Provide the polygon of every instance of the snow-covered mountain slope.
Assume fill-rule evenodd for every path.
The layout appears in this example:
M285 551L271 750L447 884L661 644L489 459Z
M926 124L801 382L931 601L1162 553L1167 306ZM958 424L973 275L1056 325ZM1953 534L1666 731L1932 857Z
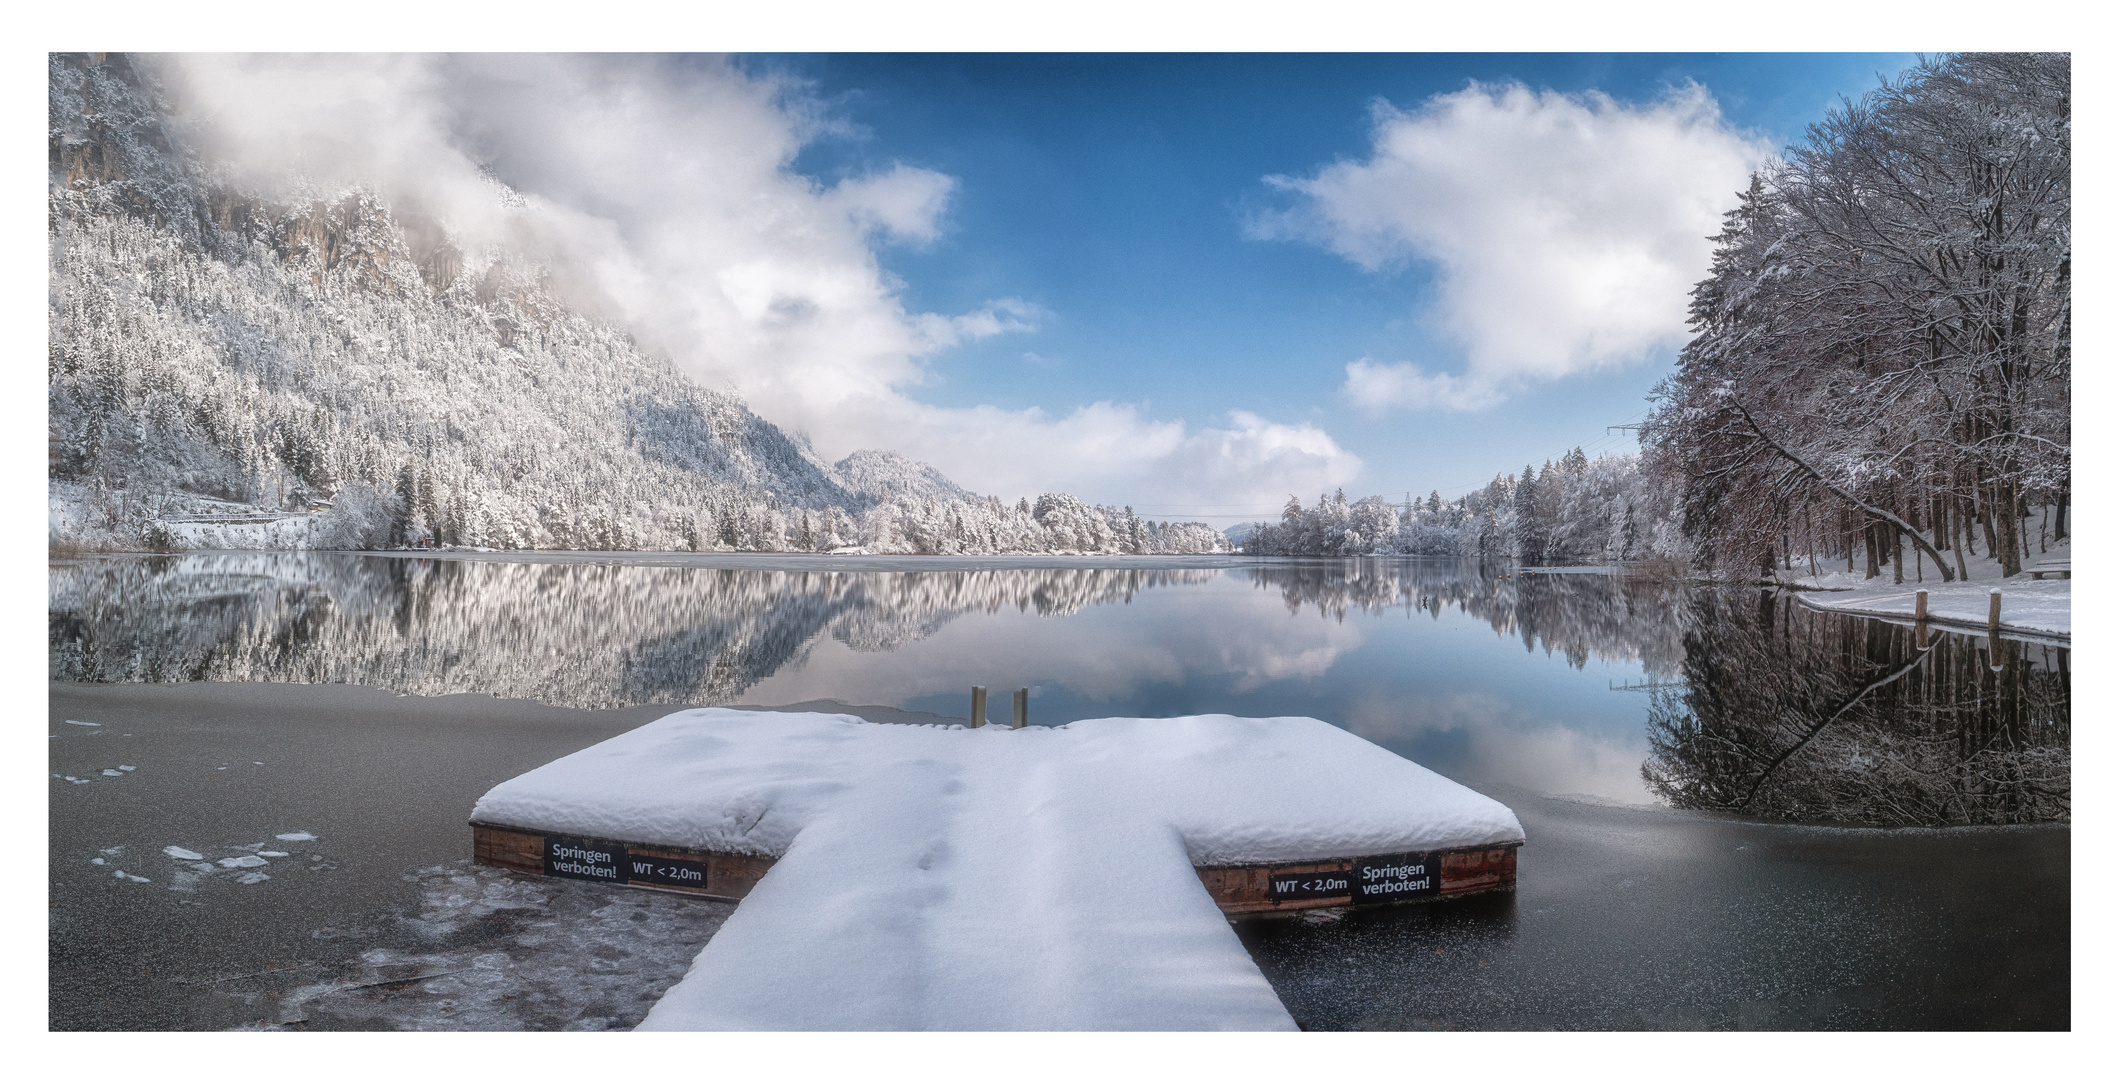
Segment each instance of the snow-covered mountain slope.
M867 449L854 452L833 466L833 474L847 490L878 502L918 503L925 500L968 501L976 499L976 495L954 483L934 467L890 451Z
M117 489L190 492L288 508L367 484L398 498L396 526L449 542L493 547L703 547L706 535L818 530L823 511L859 512L888 495L968 494L931 468L893 454L868 454L845 462L861 488L734 396L704 388L612 326L585 317L548 289L549 268L507 251L461 250L442 226L391 206L370 190L319 191L284 204L219 183L160 110L152 71L120 55L50 57L50 340L48 361L51 476Z
M49 59L49 457L51 542L56 550L214 547L379 548L415 543L508 549L821 550L857 544L879 553L1184 552L1225 549L1201 524L1144 522L1128 511L1050 493L1035 506L979 499L930 466L888 451L862 450L833 465L730 394L702 386L619 328L572 305L553 283L567 272L510 241L482 246L374 190L292 181L281 194L251 190L194 150L164 105L152 65L117 54L53 54ZM492 194L507 220L527 203L498 179Z

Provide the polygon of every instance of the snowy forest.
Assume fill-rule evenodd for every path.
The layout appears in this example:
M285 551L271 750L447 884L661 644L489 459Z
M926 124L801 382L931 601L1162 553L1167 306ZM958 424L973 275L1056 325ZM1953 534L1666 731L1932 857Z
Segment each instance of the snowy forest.
M1899 581L1910 557L1917 580L1966 580L1968 556L1994 560L2004 577L2017 575L2031 551L2068 536L2070 416L2070 61L2066 55L1979 54L1927 59L1867 96L1832 111L1800 145L1757 175L1723 224L1711 273L1692 296L1693 338L1655 397L1656 410L1641 435L1647 469L1680 497L1682 528L1698 562L1744 575L1835 558L1873 578L1888 564Z
M1641 454L1586 459L1580 451L1444 503L1437 494L1411 506L1325 495L1312 508L1292 499L1279 522L1259 525L1243 544L1250 553L1333 556L1399 554L1477 557L1538 566L1676 559L1721 576L1762 580L1840 565L1869 579L1888 569L1894 579L1968 580L1969 558L2011 578L2033 554L2068 538L2070 443L2070 67L2067 56L1980 54L1925 59L1869 95L1833 110L1803 142L1757 173L1721 226L1711 270L1690 296L1691 340L1651 398L1655 407L1641 431Z
M162 107L152 68L118 54L49 57L49 525L52 550L165 550L211 547L824 551L855 547L879 553L976 554L1015 552L1191 553L1226 550L1226 539L1203 523L1162 523L1058 493L1010 504L964 491L929 465L867 449L831 464L730 394L703 387L619 329L574 310L552 287L553 269L518 250L461 248L443 225L364 190L316 190L282 203L238 188L189 149ZM493 195L506 208L523 199L498 181Z
M1447 502L1435 491L1424 500L1400 507L1374 495L1349 504L1343 491L1319 497L1314 508L1290 498L1279 522L1257 524L1242 545L1251 554L1312 556L1401 555L1479 558L1529 566L1611 564L1666 558L1684 551L1674 512L1674 500L1649 486L1634 455L1602 455L1591 460L1578 447L1559 461L1525 467L1519 479L1503 473L1481 488Z

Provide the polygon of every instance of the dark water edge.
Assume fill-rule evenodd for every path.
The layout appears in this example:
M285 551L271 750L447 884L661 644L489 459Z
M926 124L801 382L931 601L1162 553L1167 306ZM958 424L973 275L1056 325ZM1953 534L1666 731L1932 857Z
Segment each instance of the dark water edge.
M1314 1030L2068 1030L2070 1023L2070 828L2060 825L1887 830L1764 824L1673 811L1605 807L1493 788L1485 793L1513 807L1528 833L1516 892L1393 910L1352 909L1341 917L1262 919L1238 925L1242 940L1303 1028Z
M55 1030L222 1029L596 1029L631 1026L680 973L732 906L474 870L465 811L492 784L666 713L668 705L595 712L476 695L400 696L362 687L221 683L89 685L49 685L51 771L100 779L55 786L51 801L50 1026ZM1480 784L1518 813L1529 833L1517 893L1331 917L1238 920L1237 931L1299 1023L1310 1029L2062 1029L2068 1026L2068 826L1879 830L1755 823L1701 813L1602 806ZM265 840L292 853L251 886L219 872L178 891L166 844L224 857ZM120 779L99 776L121 759L138 767ZM315 842L271 841L292 829L315 834ZM114 866L150 881L114 878Z

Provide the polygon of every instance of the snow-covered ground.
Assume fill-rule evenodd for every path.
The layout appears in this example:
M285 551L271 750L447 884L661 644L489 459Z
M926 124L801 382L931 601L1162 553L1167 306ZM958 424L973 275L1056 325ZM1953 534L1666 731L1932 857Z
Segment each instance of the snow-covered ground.
M1521 841L1523 828L1508 808L1337 728L1309 718L1112 718L1025 729L871 725L853 717L708 709L677 713L501 784L477 802L472 819L544 832L775 856L780 859L643 1023L647 1029L1288 1029L1293 1023L1191 868L1430 850Z
M2071 580L2055 576L2037 580L2028 572L2034 569L2068 569L2071 559L2071 544L2065 540L2041 554L2035 545L2033 557L2022 564L2027 572L2006 580L1997 561L1967 557L1968 581L1939 581L1934 567L1922 559L1927 578L1923 581L1910 560L1906 583L1894 585L1889 568L1873 579L1865 579L1861 570L1834 572L1829 564L1820 562L1820 575L1780 573L1781 580L1805 590L1797 594L1802 603L1817 609L1913 620L1916 590L1928 591L1928 621L1949 626L1987 629L1991 591L2002 592L2001 627L2004 631L2069 639L2071 627Z

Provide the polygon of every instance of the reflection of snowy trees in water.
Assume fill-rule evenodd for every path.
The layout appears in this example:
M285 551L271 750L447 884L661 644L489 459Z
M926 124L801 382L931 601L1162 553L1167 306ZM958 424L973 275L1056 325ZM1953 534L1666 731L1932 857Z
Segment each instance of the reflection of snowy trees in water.
M2069 649L2001 640L1991 660L1988 639L1937 633L1923 650L1911 629L1887 623L1814 612L1768 593L1704 591L1695 596L1694 627L1684 638L1684 687L1658 692L1650 711L1651 756L1642 772L1655 790L1676 805L1792 820L1832 820L1878 825L2000 824L2068 820L2069 798Z
M1678 583L1644 581L1608 574L1530 574L1503 576L1473 560L1326 559L1251 567L1250 578L1258 587L1279 589L1289 612L1312 606L1323 616L1342 620L1348 608L1375 614L1393 610L1424 611L1436 619L1449 608L1485 622L1501 635L1517 635L1527 649L1561 653L1577 669L1593 657L1612 664L1639 661L1650 675L1672 675L1681 657L1677 649L1687 609L1685 588Z
M646 563L520 563L263 552L98 560L53 566L49 580L49 676L65 681L269 681L364 684L412 694L487 693L577 707L722 702L803 659L824 635L860 651L887 652L923 639L963 614L1016 610L1064 616L1162 585L1208 584L1224 571L1037 568L918 572L780 571ZM1572 664L1638 662L1659 686L1651 703L1646 781L1674 805L1784 819L1894 824L2014 823L2067 819L2069 800L2068 649L2003 641L1991 662L1985 639L1939 634L1921 651L1907 627L1808 610L1771 594L1593 574L1497 576L1468 561L1350 559L1265 563L1231 571L1299 612L1342 621L1348 612L1460 613ZM1205 625L1207 636L1242 635L1246 627Z
M1052 616L1128 599L1142 588L1209 581L1214 570L1020 569L932 573L740 570L668 565L411 560L334 554L250 553L94 561L52 567L49 609L50 677L70 681L271 681L362 684L416 694L486 693L578 707L725 701L802 657L823 632L859 651L887 651L920 639L960 614L1012 608Z

